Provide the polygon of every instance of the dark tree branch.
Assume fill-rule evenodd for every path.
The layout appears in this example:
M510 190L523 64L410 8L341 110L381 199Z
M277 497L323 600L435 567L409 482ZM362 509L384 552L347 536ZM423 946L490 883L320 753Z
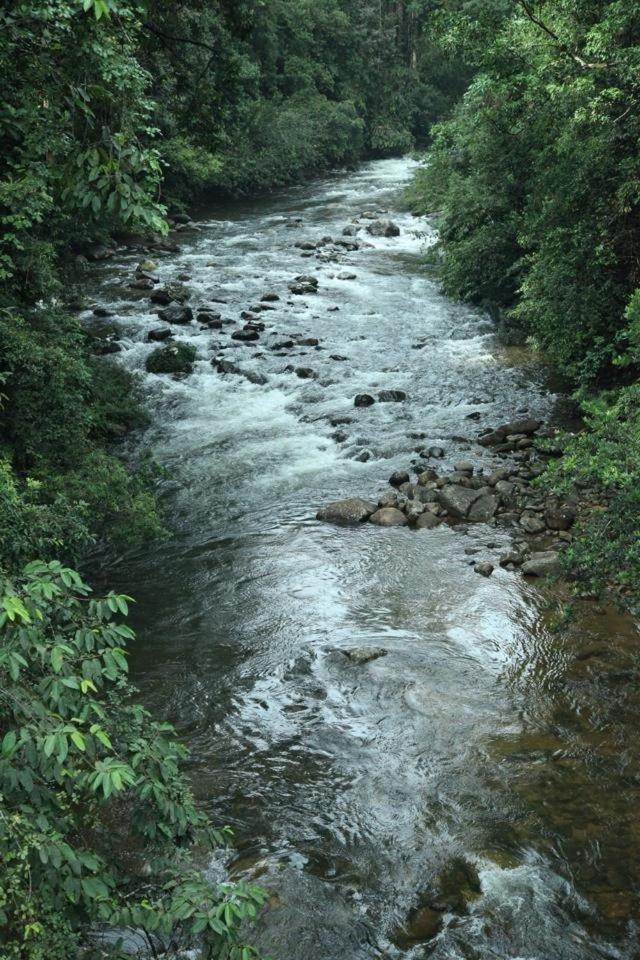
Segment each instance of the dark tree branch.
M169 43L190 44L205 49L215 56L218 52L216 49L206 42L186 37L180 37L167 33L152 23L147 22L143 24L143 28L147 30L160 38L165 42Z
M580 56L568 48L560 39L556 33L547 26L534 12L527 0L519 0L520 5L529 20L554 41L560 51L567 55L583 69L595 70L606 69L614 65L613 63L603 62L590 62L585 60Z

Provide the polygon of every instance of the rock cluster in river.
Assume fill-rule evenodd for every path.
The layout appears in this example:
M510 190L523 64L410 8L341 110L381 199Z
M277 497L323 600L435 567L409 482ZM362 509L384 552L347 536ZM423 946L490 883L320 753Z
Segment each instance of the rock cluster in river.
M514 547L500 557L500 566L511 569L521 567L524 574L532 576L556 575L561 571L560 548L571 539L570 529L576 518L576 504L543 497L530 483L544 468L521 462L502 465L489 472L476 468L472 461L458 461L450 473L438 472L434 467L423 464L412 470L394 472L389 479L389 487L374 499L350 498L325 505L317 513L318 520L341 525L371 524L383 527L405 527L418 531L431 530L444 524L453 525L483 523L512 529L519 537ZM503 456L516 451L528 450L541 426L537 419L513 420L481 435L477 442ZM495 568L491 562L480 560L474 563L474 570L481 575L490 577Z

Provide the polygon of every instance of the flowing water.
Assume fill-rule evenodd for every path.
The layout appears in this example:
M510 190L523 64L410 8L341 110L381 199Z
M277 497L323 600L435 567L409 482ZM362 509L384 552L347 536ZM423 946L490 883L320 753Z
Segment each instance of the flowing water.
M408 160L386 160L255 201L199 211L199 228L179 234L182 251L159 261L163 281L187 271L194 303L216 298L232 320L271 290L282 297L263 317L268 327L256 345L238 345L224 332L178 327L176 336L197 345L200 358L192 375L182 380L143 374L147 331L159 324L147 301L122 291L137 259L129 252L99 271L96 301L116 308L122 363L143 376L153 422L141 441L168 470L165 495L174 534L167 541L124 556L101 574L137 598L133 673L154 711L174 722L194 753L191 771L198 796L216 820L234 826L237 849L211 863L211 873L257 878L272 894L254 939L277 960L363 960L404 957L552 960L639 957L636 921L640 885L637 638L630 620L585 602L568 622L558 621L556 601L516 573L498 569L489 580L474 574L465 546L494 562L511 538L508 529L487 526L414 532L405 529L339 528L315 522L317 507L348 495L375 496L393 470L407 467L420 447L442 445L447 466L463 455L482 466L487 451L461 440L522 410L549 420L558 408L541 369L520 352L501 350L484 315L446 300L422 264L421 251L434 239L432 226L399 210L399 199L414 165ZM343 227L366 209L388 209L402 235L343 256L339 264L301 257L294 241L340 235ZM226 344L226 357L269 378L263 386L216 372L209 360ZM354 409L354 395L388 388L405 390L408 401ZM317 296L289 297L286 283L299 273L314 273L320 282ZM383 646L388 655L362 666L351 663L340 650L361 645ZM273 343L297 334L320 339L320 345L276 353ZM312 368L315 377L301 380L287 365Z

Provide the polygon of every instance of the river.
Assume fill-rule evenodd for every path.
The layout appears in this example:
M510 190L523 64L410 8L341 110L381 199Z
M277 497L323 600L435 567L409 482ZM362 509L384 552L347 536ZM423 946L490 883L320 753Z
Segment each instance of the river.
M558 595L497 566L497 557L512 540L509 529L484 525L428 530L335 527L315 521L317 507L340 496L376 496L394 469L405 469L425 446L442 446L445 468L463 456L481 466L487 453L472 442L479 430L524 412L548 421L560 415L543 368L523 351L500 348L483 313L444 299L420 255L434 237L433 226L404 212L399 200L415 164L395 159L377 161L257 200L197 211L198 229L180 232L181 252L158 261L163 282L187 272L194 303L216 298L232 320L271 290L281 297L263 317L268 328L255 345L234 344L227 331L176 328L200 353L193 374L183 379L143 374L148 331L159 323L148 302L123 288L139 257L125 252L94 273L94 300L115 309L122 351L115 360L142 375L152 422L139 441L169 471L162 488L173 533L167 541L127 553L98 572L109 584L137 598L132 673L155 713L174 722L193 752L191 772L197 795L216 821L234 827L237 848L210 864L212 879L224 868L267 885L271 895L254 940L276 960L372 960L376 958L579 960L639 957L636 919L640 884L637 635L631 620L590 602L578 603L567 620ZM388 209L402 234L343 255L339 264L302 256L295 241L339 236L353 218L368 210ZM239 366L269 378L263 385L217 372L210 363L219 343ZM355 394L402 389L408 400L354 409ZM361 645L383 646L388 655L362 666L351 663L340 650ZM289 297L286 283L303 272L319 278L317 296ZM277 353L270 346L297 333L321 343ZM498 567L490 579L476 575L465 547ZM302 380L287 366L311 368L315 376Z

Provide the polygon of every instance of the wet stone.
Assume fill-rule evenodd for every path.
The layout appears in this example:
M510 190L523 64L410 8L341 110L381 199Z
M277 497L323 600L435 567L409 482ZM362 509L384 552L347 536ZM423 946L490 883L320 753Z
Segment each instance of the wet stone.
M401 487L404 483L409 483L410 477L408 473L403 471L395 471L389 479L389 484L394 487Z
M318 511L316 518L321 521L346 525L356 525L364 522L376 512L377 504L358 498L346 498L346 499L330 503Z
M389 653L385 648L372 646L357 647L342 649L341 652L345 656L353 663L358 665L362 665L385 656Z
M400 390L383 390L378 393L378 401L382 403L391 402L402 402L406 401L407 397L405 392Z
M395 526L406 526L408 522L407 518L401 510L391 507L385 507L378 510L369 518L371 523L378 526L388 527Z

